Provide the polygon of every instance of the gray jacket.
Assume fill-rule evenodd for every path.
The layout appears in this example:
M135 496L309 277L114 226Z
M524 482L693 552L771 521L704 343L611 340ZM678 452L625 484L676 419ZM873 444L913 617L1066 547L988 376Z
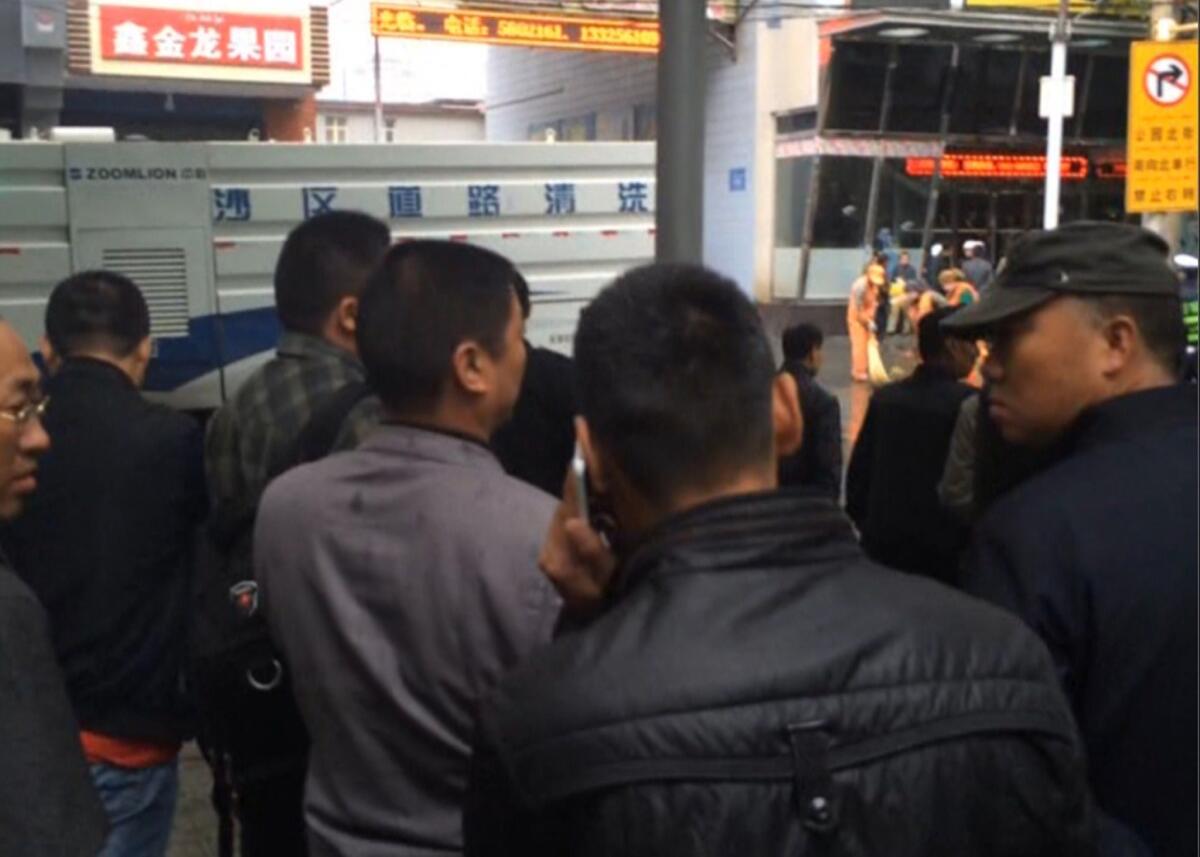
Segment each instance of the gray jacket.
M71 707L51 639L45 611L32 591L9 568L7 559L0 550L0 854L27 857L92 857L102 848L108 833L108 820L96 792L79 741L79 729Z
M406 426L382 425L357 449L291 470L270 485L260 506L255 533L255 565L268 622L291 670L298 704L313 739L304 801L312 854L364 857L441 854L462 848L461 814L478 702L501 675L551 636L560 604L535 561L555 505L553 498L507 476L486 446L454 435Z

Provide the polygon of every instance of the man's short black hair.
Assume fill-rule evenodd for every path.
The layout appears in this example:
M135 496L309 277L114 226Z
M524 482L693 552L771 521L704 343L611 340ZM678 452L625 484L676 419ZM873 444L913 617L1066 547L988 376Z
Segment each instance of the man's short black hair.
M808 358L813 351L823 346L824 338L820 329L811 323L799 323L786 329L782 336L782 348L785 361L800 361Z
M957 312L960 307L944 306L933 310L920 319L917 330L917 340L918 352L922 362L929 363L941 361L948 355L947 342L953 338L959 338L944 330L941 325L944 320Z
M526 321L530 317L531 311L531 296L528 284L524 277L518 271L514 271L513 287L516 293L522 312L522 316Z
M772 354L755 308L733 282L708 269L692 265L656 264L633 269L605 288L581 314L575 340L575 361L581 410L598 445L612 455L628 479L651 502L664 504L684 488L715 485L719 480L769 457L773 442L772 390L775 373Z
M401 414L424 409L436 403L450 374L452 357L459 344L471 339L495 356L503 355L505 331L510 319L516 272L509 260L481 247L448 241L422 240L402 243L392 248L368 281L360 299L356 343L370 383L388 408Z
M367 278L390 244L390 235L387 225L371 216L357 211L333 211L314 216L293 229L285 241L275 268L274 287L277 312L284 329L319 336L326 321L343 298L360 294Z
M55 287L48 301L45 314L45 335L59 356L64 357L83 352L103 352L119 358L128 357L150 334L150 315L144 296L132 280L122 274L105 270L88 270L66 278Z
M1129 315L1135 322L1142 338L1156 362L1174 376L1181 375L1186 347L1186 327L1184 322L1181 302L1177 297L1156 295L1128 295L1118 294L1098 296L1076 295L1091 307L1100 321L1106 321L1118 315Z

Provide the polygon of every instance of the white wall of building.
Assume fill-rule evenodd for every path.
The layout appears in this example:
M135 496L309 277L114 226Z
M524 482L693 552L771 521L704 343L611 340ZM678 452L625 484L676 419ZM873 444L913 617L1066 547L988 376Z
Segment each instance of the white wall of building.
M776 193L775 118L777 114L816 106L819 98L819 35L817 22L811 19L791 18L780 20L774 25L764 22L757 26L757 50L756 161L759 192L756 196L756 220L759 225L755 245L756 294L763 300L799 298L799 251L779 252L776 248Z
M434 113L388 115L385 111L381 142L456 142L479 141L484 139L484 119L481 113L475 113L465 110L450 110ZM317 143L375 143L373 105L354 110L323 110L318 102Z
M771 300L774 257L775 178L775 113L817 104L818 39L815 20L799 18L745 22L738 30L736 57L714 40L710 40L704 62L707 71L703 256L705 263L736 280L746 292L763 301ZM489 56L486 119L488 140L525 140L543 124L596 114L596 139L628 139L633 136L612 132L624 121L632 122L637 107L656 103L657 70L655 58L516 48L492 48Z
M731 277L749 294L755 294L755 199L760 190L761 181L755 160L756 71L755 28L752 24L739 29L737 59L732 59L724 48L710 44L705 111L706 116L703 256L705 264Z
M816 105L818 96L818 40L815 20L792 17L772 22L766 20L743 24L737 34L737 60L731 60L726 52L710 50L706 113L704 263L733 276L746 291L762 302L795 295L776 294L771 287L775 258L775 118L778 113ZM738 190L733 171L744 170L744 190Z
M596 138L603 140L633 139L634 107L655 104L657 67L655 57L493 46L489 51L487 67L486 121L488 140L518 141L530 139L530 127L596 114Z

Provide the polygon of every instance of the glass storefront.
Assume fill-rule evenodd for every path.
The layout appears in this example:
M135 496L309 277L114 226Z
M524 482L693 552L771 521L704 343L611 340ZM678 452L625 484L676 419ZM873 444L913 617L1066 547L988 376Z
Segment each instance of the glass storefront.
M964 241L981 241L995 261L1016 235L1041 226L1043 214L1045 121L1038 117L1038 80L1048 72L1049 57L1044 45L923 44L843 39L833 42L823 126L804 134L790 134L789 117L778 118L778 140L819 140L812 153L777 159L774 295L811 299L842 298L880 240L908 251L919 268L925 251L939 245L947 258L958 261ZM1123 158L1128 54L1121 46L1106 45L1104 52L1080 50L1070 53L1068 72L1076 76L1076 115L1066 121L1064 153L1074 164L1061 190L1061 220L1093 219L1124 220ZM943 149L946 157L960 156L959 169L935 178L927 152ZM925 153L923 170L902 150Z

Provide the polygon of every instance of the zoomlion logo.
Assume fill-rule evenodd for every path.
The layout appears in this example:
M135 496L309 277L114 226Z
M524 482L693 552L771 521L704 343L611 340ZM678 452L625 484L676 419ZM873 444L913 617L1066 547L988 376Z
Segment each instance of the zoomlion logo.
M186 181L207 179L207 170L201 167L193 168L123 166L89 166L87 167L70 167L67 171L68 178L72 181Z

